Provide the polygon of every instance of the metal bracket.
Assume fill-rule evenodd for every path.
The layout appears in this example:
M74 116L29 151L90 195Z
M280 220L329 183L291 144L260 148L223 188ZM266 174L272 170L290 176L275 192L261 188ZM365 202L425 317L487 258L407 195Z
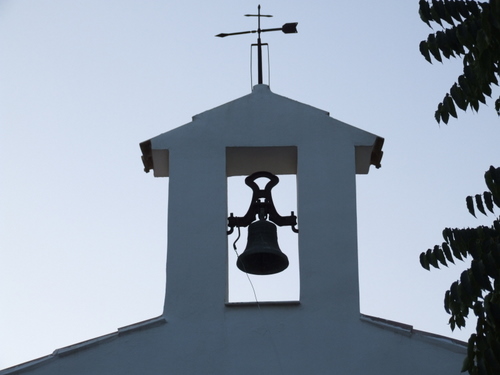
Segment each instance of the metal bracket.
M228 227L230 228L227 232L228 235L232 233L235 227L245 227L249 225L258 218L261 219L267 219L279 226L291 226L293 232L298 233L297 224L297 218L292 211L290 216L282 216L278 214L274 205L271 193L271 189L279 183L279 178L275 175L269 172L261 171L252 174L245 179L245 183L253 190L253 196L247 213L242 217L235 217L232 212L228 218ZM260 189L255 180L263 177L270 179L264 188L265 189Z

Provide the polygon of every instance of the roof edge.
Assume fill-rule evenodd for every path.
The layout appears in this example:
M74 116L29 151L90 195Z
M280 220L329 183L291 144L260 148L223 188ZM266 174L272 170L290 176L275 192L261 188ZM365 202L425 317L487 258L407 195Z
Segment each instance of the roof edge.
M103 343L126 334L139 331L145 329L153 328L167 323L164 315L157 317L118 328L117 331L94 338L78 343L54 350L52 354L45 356L4 369L0 371L0 375L8 375L15 374L21 371L39 366L47 362L57 358L67 356Z
M456 339L423 331L413 329L413 326L398 322L363 314L360 314L360 320L367 323L374 325L385 330L389 330L396 333L415 339L439 346L458 353L465 354L467 353L467 343Z

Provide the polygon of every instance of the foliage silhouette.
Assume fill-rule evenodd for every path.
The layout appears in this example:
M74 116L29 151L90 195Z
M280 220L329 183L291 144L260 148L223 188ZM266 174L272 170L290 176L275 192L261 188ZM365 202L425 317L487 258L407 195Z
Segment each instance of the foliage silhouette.
M447 93L435 112L435 117L438 122L442 121L447 125L450 116L458 118L456 107L464 111L469 107L474 111L478 111L481 104L486 104L486 97L491 97L493 84L498 86L498 78L500 70L500 0L489 0L489 2L481 2L469 0L419 0L419 12L421 19L432 29L431 23L437 23L442 29L434 33L429 34L428 38L420 43L420 51L427 61L432 62L432 58L440 62L445 58L461 57L463 61L463 72ZM495 109L500 116L500 96L495 102Z
M454 229L448 228L443 229L443 237L445 242L420 254L420 264L429 271L431 267L438 268L442 265L446 266L450 263L455 263L455 259L463 261L470 257L471 261L470 267L462 272L459 280L453 282L449 290L445 292L444 307L447 313L451 315L449 322L451 329L464 327L471 309L477 318L476 333L472 334L468 341L467 354L462 367L462 372L467 371L471 374L500 375L500 216L493 221L492 227L482 226L475 228ZM487 210L494 214L494 206L500 207L500 168L491 167L485 174L485 180L489 191L466 198L466 205L471 215L476 216L476 208L481 213L487 216Z

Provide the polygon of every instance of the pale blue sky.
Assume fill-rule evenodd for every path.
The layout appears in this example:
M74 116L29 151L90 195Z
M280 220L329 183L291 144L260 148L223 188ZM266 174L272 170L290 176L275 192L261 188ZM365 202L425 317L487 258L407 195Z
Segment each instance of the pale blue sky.
M0 369L51 353L54 349L89 339L162 313L165 278L167 181L143 172L138 143L190 121L193 115L250 93L249 54L255 35L218 39L215 34L255 28L255 20L242 15L256 12L258 3L248 1L88 0L0 0L0 164L1 168L0 285ZM442 241L441 232L445 226L460 227L491 223L491 219L473 219L465 209L465 196L485 191L483 173L491 164L499 166L500 124L491 103L478 114L466 113L446 126L434 123L434 110L460 71L460 62L429 65L418 52L418 44L431 30L418 19L418 0L338 1L323 0L310 2L270 0L262 4L262 12L275 17L263 20L262 27L278 27L287 22L298 22L299 34L266 33L262 39L271 45L271 91L330 112L330 116L385 138L383 167L358 178L358 225L362 313L410 324L420 330L450 335L442 302L445 289L460 275L461 266L442 271L424 271L417 262L419 253Z

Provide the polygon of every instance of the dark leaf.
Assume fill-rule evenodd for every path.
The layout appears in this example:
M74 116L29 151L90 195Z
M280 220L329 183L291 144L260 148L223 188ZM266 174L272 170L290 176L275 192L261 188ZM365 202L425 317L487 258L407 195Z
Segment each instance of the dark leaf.
M454 281L456 282L453 282L450 288L450 303L451 305L451 301L459 301L458 285L458 281Z
M472 287L471 282L469 278L469 274L467 270L466 270L464 271L463 271L460 277L460 280L461 284L467 293L468 294L471 296L474 294L473 288Z
M457 55L461 55L465 54L464 46L459 42L457 34L457 30L456 26L451 28L447 29L444 31L446 35L449 46Z
M493 193L496 189L495 183L493 179L492 170L493 166L492 168L491 166L489 170L485 172L484 178L487 186L491 193Z
M463 261L463 258L465 257L462 257L460 249L459 249L457 244L454 242L451 246L451 247L454 257L458 259Z
M428 249L426 253L426 256L428 263L434 267L439 269L439 265L437 259L435 255L432 251L431 249Z
M458 78L458 83L460 86L460 87L465 95L466 98L470 98L473 94L469 84L465 76L466 75L460 75Z
M473 360L467 356L466 356L463 361L462 367L461 370L462 373L467 371L469 374L472 369L473 365Z
M500 188L500 168L496 168L492 166L491 165L488 171L492 176L493 181L496 186Z
M482 92L478 92L476 96L478 101L484 104L486 104L486 99L483 93ZM478 110L477 108L476 113Z
M473 200L472 196L467 196L466 201L467 208L470 214L476 217L474 207Z
M486 369L483 357L477 357L476 360L476 366L477 374L480 375L489 375L488 371Z
M492 198L495 205L499 207L500 207L500 174L499 169L494 168L492 165L489 170L485 173L485 181L488 187L488 188L492 194Z
M482 259L484 259L484 264L486 272L488 276L496 280L499 276L499 270L495 260L491 252L488 252L486 256Z
M493 291L492 290L491 284L486 274L485 268L483 263L479 260L478 260L473 259L471 263L471 270L475 280L477 281L481 289L489 291Z
M431 34L428 36L427 43L429 50L433 56L437 61L442 62L442 60L437 43L436 39L434 34Z
M456 6L454 1L448 0L444 0L444 5L446 9L446 10L450 15L452 17L457 21L460 22L462 22L462 18L459 13L458 9Z
M468 371L470 372L471 371L473 366L474 366L474 349L476 345L476 335L472 334L467 343L467 355L464 359L463 363L462 364L462 372Z
M434 116L435 118L438 123L439 124L441 120L441 116L439 110L436 110Z
M456 249L452 247L452 250L453 254L455 257L456 258L461 261L465 261L464 260L466 257L462 255L461 251L458 249Z
M473 49L475 40L471 34L469 29L465 26L465 22L457 26L456 31L457 31L456 35L459 41L463 46L469 50Z
M487 215L484 209L482 197L480 194L476 194L475 197L476 205L478 209L482 214Z
M459 328L464 327L465 327L466 323L465 322L464 316L460 315L457 315L456 318L456 323Z
M448 59L453 56L454 58L454 54L451 48L450 43L444 31L439 31L435 34L436 38L436 42L438 47L441 51L443 53L444 57Z
M420 52L429 63L433 63L432 62L429 51L428 45L426 41L422 41L419 46Z
M456 6L458 11L463 18L467 19L470 15L469 11L464 1L456 1L454 2Z
M463 247L465 247L465 251L469 253L473 257L471 258L476 259L480 258L481 249L480 248L476 242L477 241L468 241L467 243L463 244ZM462 253L463 255L463 250Z
M447 124L449 120L449 114L445 108L444 107L443 103L439 103L438 106L438 108L435 113L435 117L438 123L439 123L441 119L445 124Z
M479 110L479 103L478 99L474 98L471 98L469 103L470 103L472 109L476 112L480 111Z
M495 74L497 73L495 71L489 78L492 84L496 84L494 85L498 86L498 81ZM499 25L500 27L500 22Z
M460 310L460 314L464 317L468 317L469 309L469 307L472 307L472 297L466 293L463 289L463 288L462 284L459 284L459 292L461 299ZM465 326L465 321L464 324Z
M446 291L444 301L444 305L445 311L449 314L451 314L450 307L450 290Z
M478 332L476 339L476 351L482 352L480 353L483 354L487 347L487 342L485 339L484 334L482 334ZM480 357L482 356L477 356Z
M489 46L489 40L484 30L482 29L478 31L476 38L476 45L479 51L479 53L481 53L486 50Z
M436 245L433 250L433 253L437 260L442 264L447 267L448 266L445 257L444 252Z
M482 89L483 94L489 97L490 98L491 98L492 90L489 84L485 85L484 85Z
M477 334L473 333L469 338L467 345L467 355L473 359L475 350Z
M441 17L439 15L437 7L434 4L438 2L435 0L433 0L432 3L433 4L431 8L430 7L430 12L433 20L441 26L443 26L441 21Z
M467 1L466 3L468 11L473 15L475 16L479 16L481 11L480 10L478 4L475 2L477 1Z
M490 247L490 253L493 257L495 259L495 263L499 268L500 266L500 244L497 243ZM500 226L500 224L498 224L495 226ZM499 221L495 221L494 224L497 222ZM497 229L497 233L499 232Z
M442 233L443 239L448 243L450 243L453 239L453 234L451 229L449 228L445 228Z
M453 315L449 320L450 328L453 332L454 330L456 325L454 320L453 317Z
M452 263L454 264L454 261L449 245L445 242L442 243L442 248L447 260Z
M480 302L476 302L474 305L473 309L476 316L479 317L483 317L484 313L484 311L483 304Z
M469 22L464 23L472 39L472 43L475 44L478 31L480 30L481 26L477 18L476 17L472 17Z
M430 28L431 26L429 21L433 19L432 18L430 11L430 7L427 1L425 0L420 0L419 3L419 14L422 21L426 23Z
M449 97L449 94L446 94L445 99L444 97L443 105L445 109L449 114L455 118L457 118L457 115L455 107L452 99L450 95Z
M466 258L468 254L469 249L468 248L468 231L465 229L454 229L453 231L453 235L455 240L452 245L452 248L457 248L457 250L461 253L462 257Z
M456 83L451 87L450 92L451 96L459 108L464 111L467 109L467 103L465 99L464 94L461 88Z
M476 84L477 82L477 75L474 69L469 65L466 66L465 65L463 69L465 77L467 80L467 82Z
M420 255L420 263L423 268L427 270L430 270L429 263L427 259L426 255L423 251Z
M500 233L500 222L499 220L495 220L493 223L495 231L498 233ZM500 246L500 244L497 244L497 246Z
M454 26L454 23L452 18L448 12L443 2L444 1L433 1L433 7L435 7L440 18L444 20L451 25Z
M492 213L494 213L494 208L493 203L492 196L491 192L483 192L484 202L488 210Z

